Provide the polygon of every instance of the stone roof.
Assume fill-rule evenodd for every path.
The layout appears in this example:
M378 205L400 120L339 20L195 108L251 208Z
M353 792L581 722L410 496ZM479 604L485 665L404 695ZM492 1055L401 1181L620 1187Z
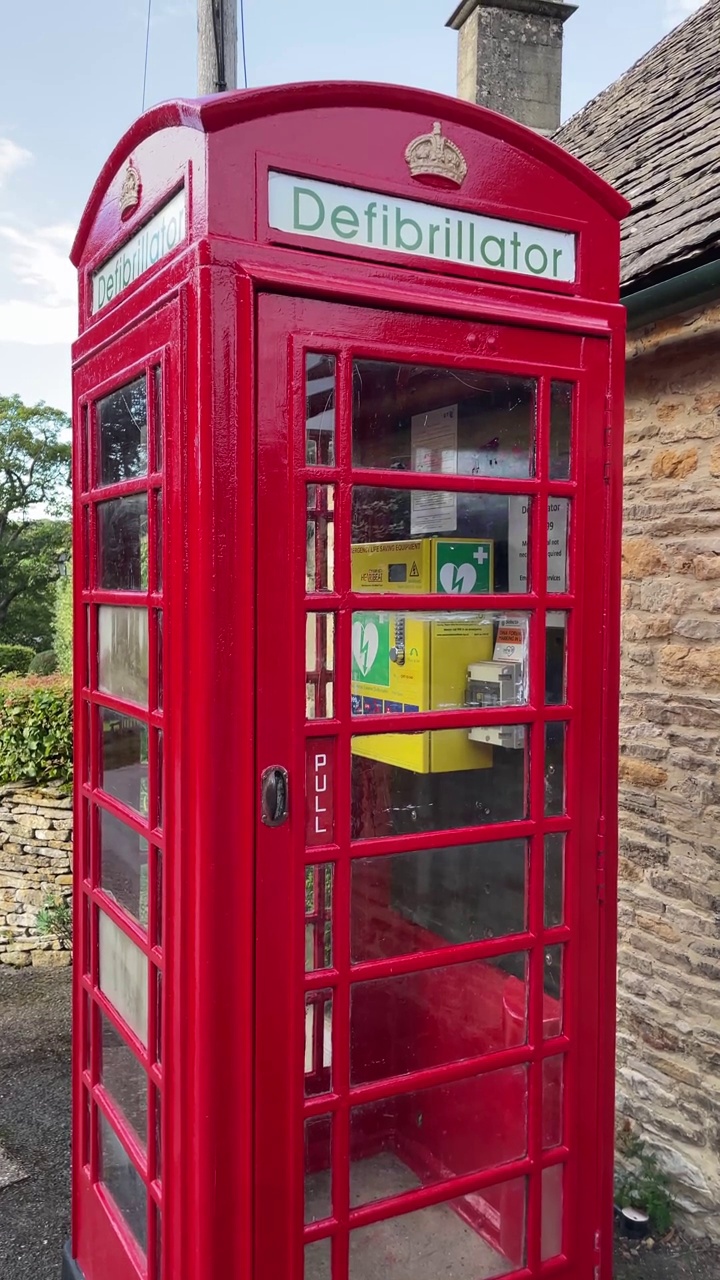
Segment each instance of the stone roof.
M675 29L627 72L561 127L554 139L613 185L632 203L633 210L624 223L622 275L624 290L640 288L720 256L720 0L708 0L699 10Z

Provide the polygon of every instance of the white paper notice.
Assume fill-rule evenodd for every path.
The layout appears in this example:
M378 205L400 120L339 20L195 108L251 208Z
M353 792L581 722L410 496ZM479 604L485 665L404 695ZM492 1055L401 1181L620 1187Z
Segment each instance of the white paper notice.
M548 592L561 593L567 591L567 557L569 500L565 498L550 498L548 506L549 513L548 526L548 577L547 588Z
M549 503L548 534L547 591L553 593L565 592L567 588L567 545L568 523L568 498L550 498ZM528 588L528 530L529 500L523 497L511 497L508 502L509 508L509 592L514 593L525 593Z
M529 501L526 497L518 497L508 498L508 573L509 579L508 588L510 593L522 593L527 591L528 577L528 527Z
M411 464L414 471L445 475L457 473L457 437L458 405L453 405L413 416L411 420ZM424 491L412 490L411 495L411 536L434 533L455 532L457 528L457 494L440 491Z

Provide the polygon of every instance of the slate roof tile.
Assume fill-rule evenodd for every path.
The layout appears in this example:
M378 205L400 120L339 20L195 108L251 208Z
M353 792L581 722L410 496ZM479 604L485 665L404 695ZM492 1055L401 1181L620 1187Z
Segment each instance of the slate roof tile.
M623 227L622 274L624 287L639 288L720 254L720 0L705 0L704 4L622 76L561 127L554 139L614 185L634 206Z

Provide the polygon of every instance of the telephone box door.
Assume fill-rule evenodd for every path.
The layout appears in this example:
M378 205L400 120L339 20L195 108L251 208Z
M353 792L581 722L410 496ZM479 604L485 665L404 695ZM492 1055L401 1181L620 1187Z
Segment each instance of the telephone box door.
M479 1280L483 1277L558 1274L590 1280L598 1261L599 1196L598 1141L602 916L597 871L601 802L604 557L603 411L607 389L607 352L602 339L265 295L258 310L258 726L256 1280Z

